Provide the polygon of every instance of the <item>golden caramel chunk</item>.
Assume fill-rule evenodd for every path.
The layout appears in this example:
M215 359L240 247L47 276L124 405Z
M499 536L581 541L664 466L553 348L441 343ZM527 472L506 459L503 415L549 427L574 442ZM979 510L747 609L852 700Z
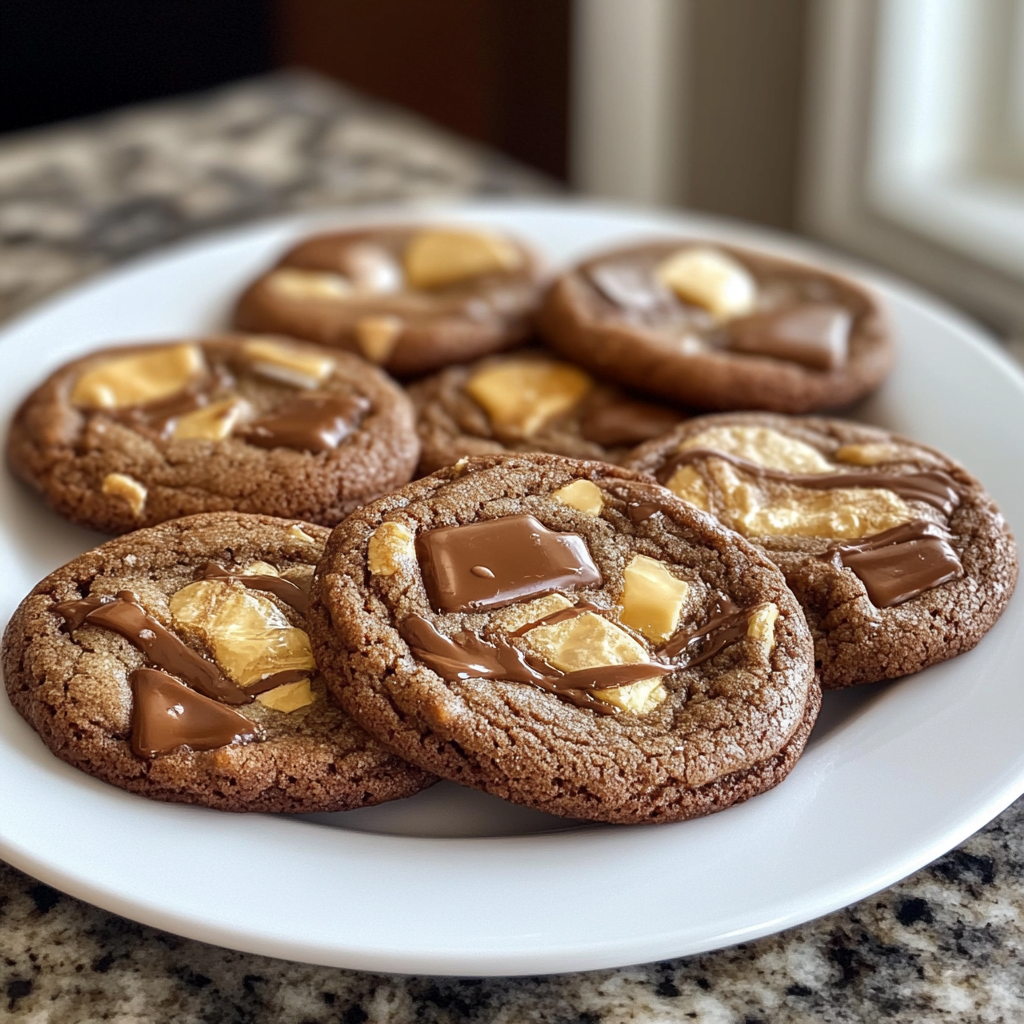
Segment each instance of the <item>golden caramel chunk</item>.
M768 652L775 647L775 623L780 612L774 603L766 603L757 607L751 616L748 623L747 636L767 644Z
M647 660L647 652L633 638L601 616L588 612L561 623L539 627L526 634L527 640L548 663L565 672L605 665L631 664ZM595 691L596 696L624 710L638 713L660 703L667 695L659 676L624 686Z
M175 421L171 435L176 439L203 439L217 441L223 440L230 435L247 410L247 403L238 398L228 398L182 416Z
M622 687L594 691L595 696L626 711L640 713L650 710L667 697L667 692L661 684L661 679L657 677L644 680Z
M666 482L665 486L683 500L704 511L710 511L710 501L706 484L696 469L691 465L685 465L678 468Z
M348 299L353 294L353 288L350 282L341 275L329 272L305 270L296 268L284 267L273 271L266 279L266 287L279 297L294 301L335 301Z
M314 389L329 379L336 367L334 359L329 355L297 349L289 345L263 338L251 338L244 343L243 351L255 373L297 387Z
M604 506L604 499L601 490L592 481L578 480L551 493L551 497L558 502L593 516L599 516Z
M311 688L309 678L290 683L284 684L261 694L256 695L255 699L266 707L282 712L289 713L311 704L315 701L316 697Z
M415 563L414 533L405 525L391 521L381 523L369 539L367 555L368 568L372 574L380 576L391 576L401 571L403 564Z
M647 651L626 632L604 618L591 612L585 613L562 622L535 628L525 635L526 642L552 666L566 672L600 666L637 663L649 660ZM654 706L667 696L659 676L623 686L594 692L597 696L625 710L639 712Z
M684 602L689 591L689 584L673 575L665 563L643 555L636 555L625 568L621 620L624 624L639 631L652 640L665 640L675 632Z
M187 585L171 597L169 607L176 627L199 638L212 651L215 661L227 675L242 686L249 685L277 672L315 669L308 637L305 631L291 625L282 611L266 597L259 593L226 581L206 580Z
M110 358L93 369L87 371L78 378L71 393L71 402L76 406L93 409L116 409L150 402L168 397L182 390L197 377L207 371L202 351L197 345L186 343L158 348L145 353Z
M295 539L305 543L318 543L315 538L304 532L302 528L299 524L295 524L289 528L289 534Z
M519 249L506 238L485 231L448 229L429 229L418 232L409 240L404 253L404 264L407 282L412 288L427 289L442 287L485 274L518 269L524 261Z
M116 473L111 473L106 475L102 483L102 494L119 497L127 502L133 514L138 518L144 509L148 493L146 487L138 481L127 475Z
M900 453L898 447L893 444L881 442L843 445L835 454L835 459L840 462L863 466L872 466L898 460Z
M743 265L722 251L707 247L694 246L676 252L659 264L655 271L656 277L685 301L705 308L720 322L753 312L757 295L756 280Z
M484 409L495 428L518 437L529 438L554 418L571 410L586 394L592 386L592 380L586 373L569 364L546 360L506 359L479 370L470 377L465 386L466 393Z
M385 363L390 357L404 329L404 322L401 317L390 315L364 317L358 320L355 325L356 340L362 355L371 362L379 365Z
M678 451L697 449L710 449L739 457L771 469L795 473L828 473L837 469L819 451L808 444L769 428L757 426L731 425L713 427L687 439L679 445Z
M647 660L647 652L634 638L610 621L592 612L585 612L575 617L555 624L536 627L525 635L527 643L551 665L565 673L596 666L638 663Z
M875 534L912 520L914 515L904 501L891 492L883 489L850 488L825 491L796 490L790 495L777 498L761 506L740 513L736 518L739 531L748 536L789 536L855 539Z
M279 576L280 574L276 567L264 561L254 561L244 568L244 575L256 575Z

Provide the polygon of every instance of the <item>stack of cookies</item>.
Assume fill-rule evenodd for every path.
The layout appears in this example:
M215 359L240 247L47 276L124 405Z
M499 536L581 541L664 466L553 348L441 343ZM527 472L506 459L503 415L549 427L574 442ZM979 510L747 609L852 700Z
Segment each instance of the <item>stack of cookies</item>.
M993 500L964 468L934 449L856 422L808 415L862 398L886 377L895 350L882 308L864 287L817 267L713 242L678 240L601 253L550 280L537 253L498 231L408 225L320 235L299 243L247 288L235 305L235 334L161 341L95 351L60 368L23 402L9 433L8 464L64 518L117 536L51 574L22 602L3 635L3 673L10 700L57 757L136 794L236 811L312 812L350 809L411 795L443 777L558 816L619 823L671 822L720 810L781 783L801 755L827 690L898 678L971 649L1004 611L1018 576L1015 544Z

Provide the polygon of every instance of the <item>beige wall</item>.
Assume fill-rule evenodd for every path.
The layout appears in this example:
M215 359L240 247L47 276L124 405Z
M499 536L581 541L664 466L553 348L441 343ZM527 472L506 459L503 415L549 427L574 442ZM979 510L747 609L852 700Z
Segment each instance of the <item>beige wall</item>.
M689 59L685 186L681 198L690 207L758 221L784 228L794 228L806 19L809 0L693 0L688 43Z

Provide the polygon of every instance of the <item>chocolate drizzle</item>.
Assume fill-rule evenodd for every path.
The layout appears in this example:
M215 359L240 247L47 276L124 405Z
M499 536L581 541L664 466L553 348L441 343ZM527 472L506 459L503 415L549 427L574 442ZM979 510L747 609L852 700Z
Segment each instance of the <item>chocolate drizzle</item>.
M140 668L131 673L130 679L133 695L130 744L133 751L139 757L150 759L158 755L168 754L182 747L195 751L205 751L221 747L233 742L243 742L256 738L258 729L255 723L220 703L190 689L163 671L147 668Z
M185 680L192 688L205 696L238 706L250 702L254 698L224 676L216 665L188 647L154 618L148 614L131 591L121 590L115 598L95 596L55 605L55 611L63 617L72 631L87 623L117 633L138 647L152 664Z
M196 580L217 580L227 582L236 582L250 589L266 591L276 596L302 615L308 613L309 591L293 581L281 577L262 574L246 574L233 572L218 563L210 561L200 566L196 574Z
M889 490L905 500L921 501L948 515L961 503L961 492L959 486L951 476L939 470L897 474L865 471L818 474L801 474L768 468L734 455L713 449L693 448L675 453L657 470L656 477L664 485L680 467L706 459L719 459L752 476L814 490L829 490L843 488L875 488Z
M838 568L850 568L863 583L872 603L879 608L892 607L919 595L925 591L962 577L964 569L956 553L949 543L949 535L936 524L920 520L915 520L861 540L834 544L821 556Z
M285 447L300 451L319 452L333 450L354 431L370 408L370 402L363 396L314 392L297 396L282 403L270 413L252 422L248 427L244 436L249 443L266 448Z
M420 533L415 539L416 550L428 596L435 610L448 613L497 609L526 598L544 595L563 588L600 584L601 578L584 539L576 534L552 532L531 515L516 515L454 527L440 528Z
M658 656L674 659L694 645L703 641L699 651L687 660L685 667L693 667L711 659L726 646L746 636L751 617L762 605L741 609L728 598L723 597L718 600L715 611L704 626L696 630L677 634L658 650Z
M267 676L253 684L246 687L246 692L254 697L261 694L277 688L277 687L309 678L312 670L294 669L281 671Z
M478 678L528 683L581 707L590 708L602 714L616 714L619 709L596 695L594 691L623 687L641 680L671 673L673 667L648 663L600 666L564 674L538 658L525 654L501 639L491 643L472 633L464 632L453 638L442 636L427 619L413 615L402 622L400 632L415 656L444 679L450 681Z
M531 684L580 707L587 707L604 714L617 714L620 708L599 697L595 692L628 686L639 681L699 665L709 660L726 647L747 635L750 619L763 605L740 609L729 598L720 598L715 611L705 625L695 630L678 634L655 653L661 661L598 666L563 673L536 657L524 653L500 638L490 642L466 630L451 639L443 635L426 619L413 614L402 622L398 630L416 657L447 681L483 678ZM566 620L588 612L607 611L586 602L572 608L562 609L517 629L509 638L519 637L538 627ZM687 655L683 661L673 661L681 655ZM699 644L699 650L691 652L691 648Z

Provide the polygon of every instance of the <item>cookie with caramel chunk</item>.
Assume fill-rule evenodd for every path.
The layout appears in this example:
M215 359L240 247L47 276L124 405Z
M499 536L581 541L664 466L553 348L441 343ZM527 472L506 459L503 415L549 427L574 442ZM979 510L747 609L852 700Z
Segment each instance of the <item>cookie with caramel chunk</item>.
M234 513L212 513L180 519L109 541L48 575L21 604L5 630L2 653L4 679L11 702L58 757L81 770L127 790L156 799L238 811L310 812L344 810L413 794L434 781L427 773L404 763L368 736L329 696L313 659L307 631L308 588L329 531L308 523Z
M872 427L839 420L785 417L750 413L695 418L659 439L640 446L625 464L654 476L676 495L715 516L762 548L779 566L803 606L813 637L823 687L836 688L903 676L971 649L998 619L1013 592L1017 576L1016 546L1004 520L980 484L958 464L935 450Z
M387 376L358 357L274 336L228 336L98 350L61 367L20 406L8 437L8 461L15 472L31 484L56 511L72 521L114 534L205 511L232 510L275 515L333 525L353 508L404 483L411 477L419 454L411 406L401 389Z
M332 535L311 592L310 631L314 652L334 694L359 723L403 757L425 770L532 807L569 817L628 823L673 821L710 813L769 789L786 777L803 749L820 704L810 638L798 604L774 565L748 542L652 483L607 464L539 454L477 457L433 474L352 514Z
M562 275L549 291L540 316L544 336L555 349L605 379L704 410L761 409L786 413L803 413L850 403L873 390L888 373L893 357L892 339L879 303L870 292L853 281L812 266L765 253L714 243L683 240L657 243L600 254Z
M407 388L416 411L421 450L418 473L425 474L469 456L513 451L554 453L579 458L616 462L637 445L666 432L687 417L684 409L644 400L591 377L585 370L535 350L524 349L515 353L491 357L466 366L450 367Z
M333 232L304 239L283 255L278 264L249 285L236 304L235 326L243 330L279 332L354 352L394 374L404 377L427 373L456 362L469 360L512 346L532 334L534 315L540 299L541 273L538 258L523 244L499 232L470 225L454 226L407 225Z

